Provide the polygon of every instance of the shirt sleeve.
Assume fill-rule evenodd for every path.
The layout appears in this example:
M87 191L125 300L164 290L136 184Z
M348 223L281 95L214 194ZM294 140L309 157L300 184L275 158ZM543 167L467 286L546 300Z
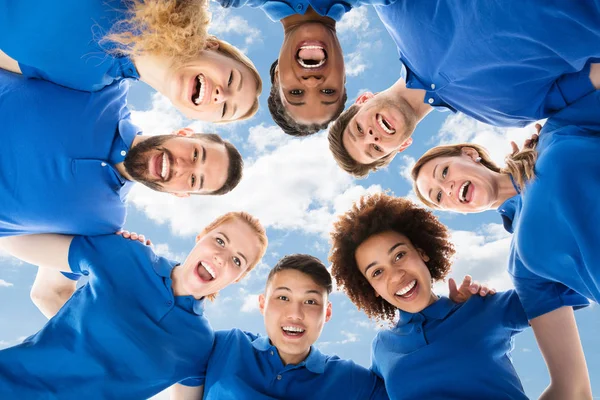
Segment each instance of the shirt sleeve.
M522 276L516 276L511 273L511 277L513 281L518 296L527 316L528 321L555 310L564 306L572 306L575 310L589 305L589 301L584 297L560 283L550 281L532 274L528 277L524 277L523 271L520 271ZM517 264L517 269L526 269L521 263L521 268Z
M596 90L593 85L589 77L590 71L591 61L588 61L582 70L561 76L555 83L566 104L569 105L586 96Z
M548 120L540 134L541 136L546 132L556 130L569 125L575 125L579 128L595 131L596 134L600 135L600 90L596 90L591 93L577 100L561 111L556 114ZM585 78L589 81L589 77Z
M204 385L205 379L205 377L197 378L189 378L179 382L178 383L184 386L193 387L198 387Z
M525 329L529 326L529 322L528 317L517 293L515 290L508 290L508 291L496 294L490 298L498 301L503 313L505 325L512 328L517 331L521 331Z
M85 236L75 236L71 242L69 249L68 262L72 272L78 274L88 275L92 264L90 259L92 252L91 253L89 238Z

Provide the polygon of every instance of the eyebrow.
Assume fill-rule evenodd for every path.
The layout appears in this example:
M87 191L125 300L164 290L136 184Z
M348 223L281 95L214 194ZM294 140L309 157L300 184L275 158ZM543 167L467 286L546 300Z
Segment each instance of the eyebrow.
M201 146L202 152L201 163L203 163L204 164L206 160L206 150L204 146Z
M226 234L222 232L216 232L219 234L223 236L228 244L232 243L230 241L230 240ZM248 264L247 258L240 252L238 251L237 253L240 257L244 259L245 263Z
M436 171L438 166L436 163L436 167L435 165L432 176L435 181ZM432 189L432 188L430 188L430 190L428 192L428 196L431 201L432 199L431 195Z
M298 103L292 102L288 100L288 102L290 105L297 106L301 106L307 104L304 102L296 102Z
M406 244L402 242L399 242L395 244L388 250L388 255L390 254L398 247ZM369 269L377 264L377 261L375 261L371 263L365 268L364 273L366 275Z
M305 294L314 294L321 295L322 293L321 291L314 289L310 289L305 292ZM293 291L289 288L284 286L281 286L276 288L272 291L283 290L291 292Z
M239 91L241 90L243 80L243 76L242 73L238 70L236 70L238 73L240 77L238 85L236 91L240 92Z

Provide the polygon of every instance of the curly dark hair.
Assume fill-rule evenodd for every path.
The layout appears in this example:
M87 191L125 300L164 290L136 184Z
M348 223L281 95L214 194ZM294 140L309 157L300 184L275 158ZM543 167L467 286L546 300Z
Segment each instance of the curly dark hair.
M434 281L443 280L451 269L451 257L455 254L454 245L450 242L448 229L429 211L406 199L380 193L364 196L353 205L351 209L338 218L331 233L332 245L329 260L332 264L331 271L338 286L342 288L354 304L372 319L392 322L395 316L396 308L381 297L376 297L375 292L368 281L359 270L355 258L355 252L359 245L373 235L388 231L395 231L406 236L415 248L424 252L429 258L426 264Z
M268 107L273 120L286 134L299 137L312 135L327 127L330 122L336 119L341 114L344 109L347 98L347 94L344 87L344 92L339 106L329 121L321 124L316 123L312 124L302 124L295 121L287 111L281 100L279 89L279 84L275 82L275 70L278 64L278 60L275 60L270 68L271 87L268 99Z

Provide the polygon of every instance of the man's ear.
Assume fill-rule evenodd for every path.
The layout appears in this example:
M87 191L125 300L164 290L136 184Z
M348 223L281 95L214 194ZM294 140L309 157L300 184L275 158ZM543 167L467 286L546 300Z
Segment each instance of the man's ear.
M363 104L375 96L373 93L369 92L362 93L364 94L359 95L355 102L355 104Z
M205 50L214 50L212 51L219 49L219 42L218 42L214 40L207 40L206 44L205 45Z
M169 193L172 195L176 197L182 198L186 198L190 196L190 194L188 193Z
M259 309L262 315L264 315L265 303L265 296L264 294L260 294L258 298L259 304Z
M403 151L409 147L413 142L412 137L409 137L404 141L396 151L399 153Z
M173 135L188 137L189 137L195 134L195 132L193 129L186 127L187 128L182 128L172 132Z
M327 307L326 310L325 322L327 322L331 319L332 315L332 306L331 302L328 301Z

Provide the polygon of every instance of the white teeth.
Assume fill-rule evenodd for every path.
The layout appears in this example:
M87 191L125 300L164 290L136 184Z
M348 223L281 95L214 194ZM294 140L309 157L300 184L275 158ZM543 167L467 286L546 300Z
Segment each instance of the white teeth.
M317 68L321 67L325 63L326 59L322 59L318 64L312 65L305 64L303 60L300 58L297 59L298 63L304 68L310 69Z
M470 186L470 181L466 181L461 187L459 190L460 201L465 202L466 202L466 198L468 190L469 184Z
M396 132L395 129L391 129L387 127L383 120L383 117L379 114L377 114L377 121L379 125L385 132L389 134L393 134Z
M164 179L162 180L166 179L167 171L167 160L166 153L163 153L162 165L161 176Z
M303 333L305 330L301 328L293 326L283 326L282 329L286 331L301 333Z
M209 273L212 277L213 278L215 278L215 272L207 263L203 262L201 262L201 264Z
M414 280L412 281L404 287L396 292L395 294L399 296L401 296L405 294L411 290L412 289L413 289L417 282L418 281Z
M302 50L312 50L314 49L323 50L323 47L321 46L311 45L309 46L303 46L299 48Z
M204 76L200 74L199 76L198 74L198 79L200 83L200 89L198 95L194 101L195 104L197 105L201 103L204 98L205 90L205 80Z

